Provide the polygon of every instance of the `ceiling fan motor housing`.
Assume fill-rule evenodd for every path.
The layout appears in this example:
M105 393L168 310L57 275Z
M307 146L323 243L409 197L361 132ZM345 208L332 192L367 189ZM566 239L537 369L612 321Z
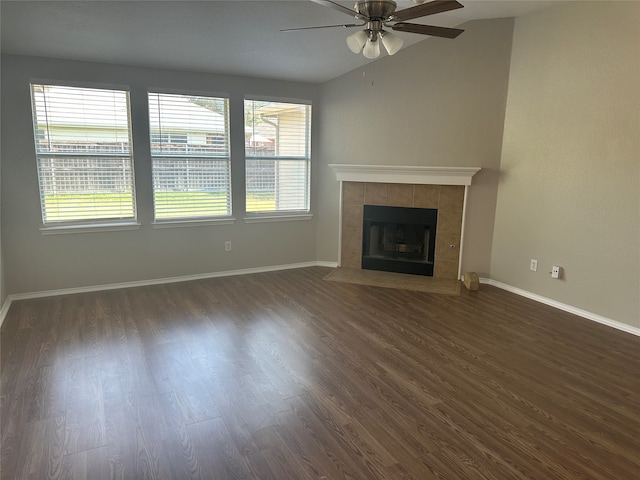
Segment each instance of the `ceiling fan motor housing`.
M356 3L355 8L354 6L355 11L364 16L370 21L377 21L381 23L390 20L397 6L396 2L392 0L364 0Z

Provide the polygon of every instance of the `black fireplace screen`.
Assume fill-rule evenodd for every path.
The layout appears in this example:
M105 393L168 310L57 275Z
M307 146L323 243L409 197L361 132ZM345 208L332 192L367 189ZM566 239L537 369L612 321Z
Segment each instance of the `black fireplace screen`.
M395 207L365 205L363 223L363 242L362 269L377 270L433 276L437 214L437 209L430 209Z

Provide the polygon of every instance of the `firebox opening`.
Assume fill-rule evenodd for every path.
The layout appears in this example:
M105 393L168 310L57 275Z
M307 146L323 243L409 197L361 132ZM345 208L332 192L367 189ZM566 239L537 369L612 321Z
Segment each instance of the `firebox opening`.
M429 276L433 276L434 264L435 241L437 218L437 209L431 209L395 207L364 205L362 269L369 269Z

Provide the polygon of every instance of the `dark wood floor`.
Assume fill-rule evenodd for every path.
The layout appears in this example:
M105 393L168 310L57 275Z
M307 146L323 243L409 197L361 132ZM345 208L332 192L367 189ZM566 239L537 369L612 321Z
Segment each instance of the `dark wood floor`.
M2 435L1 470L3 479L343 479L640 479L640 339L488 286L453 297L324 281L328 268L307 269L14 302L3 326L1 343Z

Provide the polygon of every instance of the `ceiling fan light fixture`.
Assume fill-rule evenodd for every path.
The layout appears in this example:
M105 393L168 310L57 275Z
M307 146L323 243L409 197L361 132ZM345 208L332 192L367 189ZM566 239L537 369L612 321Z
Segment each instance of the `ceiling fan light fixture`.
M332 8L357 19L361 24L350 23L346 24L317 26L285 29L280 31L293 31L339 27L347 28L367 26L366 28L347 37L346 42L350 50L357 54L362 52L365 58L374 59L380 56L380 43L382 43L389 55L395 55L403 46L403 40L395 35L385 31L384 27L395 31L453 39L465 30L454 28L412 23L406 21L454 10L464 6L456 0L412 0L416 5L412 7L397 10L397 4L395 0L356 0L354 8L348 8L333 0L311 0L321 5Z
M382 31L380 35L383 44L389 55L393 55L399 51L403 45L404 41L396 35L390 32Z
M350 50L354 53L360 53L365 45L369 37L365 30L361 30L347 37L346 42Z
M363 53L364 57L371 59L377 58L380 54L380 43L377 38L377 36L372 36L372 38L369 38L364 46Z

